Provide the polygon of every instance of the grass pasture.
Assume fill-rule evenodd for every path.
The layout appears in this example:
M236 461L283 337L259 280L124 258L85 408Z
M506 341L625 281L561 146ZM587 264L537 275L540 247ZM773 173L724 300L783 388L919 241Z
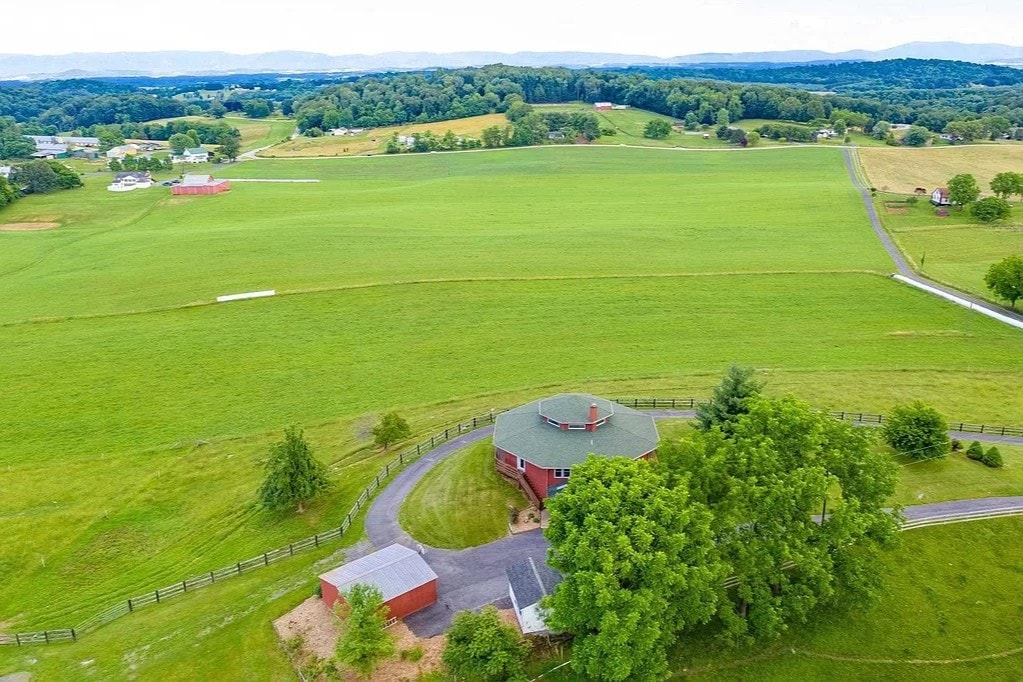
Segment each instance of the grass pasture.
M958 173L972 173L977 179L983 193L989 194L989 183L996 174L1003 171L1023 171L1023 145L1007 143L977 145L947 146L913 149L888 147L864 149L859 151L860 160L871 185L882 191L910 195L916 187L924 187L929 191L946 184L949 179Z
M508 534L509 508L524 509L528 503L522 493L496 473L491 439L486 439L450 456L430 470L407 497L400 510L399 521L404 529L415 539L430 546L449 549L462 549L492 542Z
M890 266L870 228L837 149L794 149L763 154L669 153L631 149L569 147L372 158L250 161L232 166L231 177L320 179L318 184L239 183L224 196L171 198L165 187L122 194L105 192L105 178L86 178L85 189L27 198L3 210L4 222L51 220L61 227L43 232L0 232L0 341L5 349L0 368L0 525L0 627L15 629L74 624L116 596L140 592L244 558L336 522L383 459L367 442L374 415L397 408L421 434L459 417L568 389L623 395L704 395L733 360L760 367L774 392L792 391L818 406L886 412L894 402L920 396L957 419L1012 423L1023 413L1023 338L1015 331L885 278ZM40 679L73 677L83 660L95 659L95 677L277 679L287 676L266 622L309 593L319 555L307 555L119 621L75 645L23 651L0 649L0 671L27 669L26 656L37 658ZM287 423L304 426L317 454L332 466L338 486L302 516L271 517L252 505L265 447ZM277 298L206 306L218 294L277 288Z
M876 204L883 223L910 262L924 275L982 297L994 300L983 280L990 265L1009 255L1023 253L1023 206L1014 202L1012 215L1008 220L992 225L979 224L966 210L951 209L947 217L938 217L927 197L921 197L916 205L907 205L896 213L886 209L885 202L893 199L900 200L905 197L889 194L879 194ZM982 149L998 149L994 144Z
M300 137L280 143L270 149L260 152L258 156L270 158L307 157L326 157L368 155L385 153L387 143L393 135L413 135L429 131L441 136L450 130L457 136L480 138L484 129L496 125L503 127L510 124L503 114L484 115L431 123L410 124L369 129L359 135L347 136Z

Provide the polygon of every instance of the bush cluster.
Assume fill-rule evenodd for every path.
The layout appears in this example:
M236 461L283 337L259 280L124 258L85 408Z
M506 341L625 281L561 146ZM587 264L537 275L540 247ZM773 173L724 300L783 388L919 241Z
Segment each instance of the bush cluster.
M985 451L979 441L973 441L966 452L967 457L973 460L978 461L987 466L993 468L999 468L1003 466L1003 459L1000 452L996 446L992 446Z

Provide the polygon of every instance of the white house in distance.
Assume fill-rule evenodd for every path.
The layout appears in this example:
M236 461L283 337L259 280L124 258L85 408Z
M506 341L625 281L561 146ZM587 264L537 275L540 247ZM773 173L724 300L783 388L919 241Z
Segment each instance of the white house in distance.
M8 165L0 166L0 178L9 179L12 172L12 166Z
M120 172L116 174L113 181L107 186L108 191L121 192L148 188L152 186L152 179L150 171L130 171L128 172Z
M177 163L190 163L194 164L201 163L205 163L209 161L209 151L201 147L195 148L187 148L179 155L172 156L172 162Z
M536 560L531 557L511 565L506 568L509 585L509 593L515 613L523 634L534 634L550 632L545 622L540 602L543 597L553 593L555 588L562 580L562 576L556 571L550 568L543 559Z
M952 204L949 196L949 190L944 187L940 187L933 190L931 194L931 203L936 206L948 206Z

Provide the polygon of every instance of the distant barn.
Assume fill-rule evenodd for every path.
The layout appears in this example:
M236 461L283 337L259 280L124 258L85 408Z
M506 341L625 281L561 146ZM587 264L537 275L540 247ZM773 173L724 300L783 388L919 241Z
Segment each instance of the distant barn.
M202 174L186 174L181 184L173 186L172 191L172 195L209 195L221 193L230 189L230 183L226 180L216 180L212 175Z

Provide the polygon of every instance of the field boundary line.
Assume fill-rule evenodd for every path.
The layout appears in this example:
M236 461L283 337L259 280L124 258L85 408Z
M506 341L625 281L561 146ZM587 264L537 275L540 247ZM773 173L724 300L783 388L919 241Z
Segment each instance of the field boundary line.
M397 457L384 465L361 493L340 524L302 539L221 568L208 571L141 595L118 601L110 607L86 619L74 627L25 632L0 633L0 645L22 645L73 641L103 625L137 610L272 564L344 536L378 492L386 486L392 476L441 445L462 435L495 423L497 415L508 410L501 408L463 419L412 446L398 452ZM954 512L902 523L900 530L907 530L950 523L1023 515L1023 507L1009 507L983 510ZM692 418L692 410L705 403L706 399L690 397L685 398L619 397L614 402L637 409L660 410L681 413L678 418ZM954 433L977 433L1023 442L1023 427L952 422L948 423ZM885 416L881 414L847 411L825 411L830 417L859 426L875 426L884 423Z
M441 284L457 284L519 282L542 282L608 280L683 279L687 278L748 276L759 277L809 275L813 276L832 275L865 275L883 277L888 276L880 270L850 269L715 271L684 273L661 273L581 275L545 275L504 277L492 276L457 278L431 278L362 283L286 290L277 288L277 297L362 290L389 287ZM161 313L215 305L216 299L204 299L196 301L137 310L63 316L30 318L5 322L0 322L0 328L34 324L50 324Z

